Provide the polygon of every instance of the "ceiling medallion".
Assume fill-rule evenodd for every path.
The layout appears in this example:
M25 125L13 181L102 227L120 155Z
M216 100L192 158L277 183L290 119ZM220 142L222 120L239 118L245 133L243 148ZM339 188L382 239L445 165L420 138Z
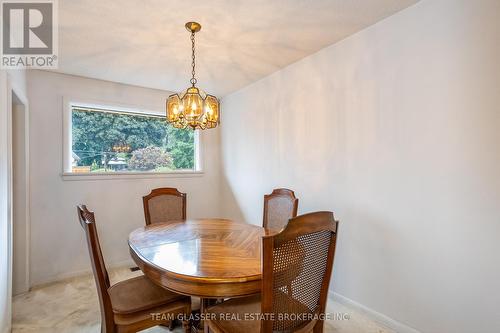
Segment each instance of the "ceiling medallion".
M188 127L194 129L207 129L214 128L219 124L220 108L219 100L214 96L206 93L202 90L196 87L197 80L195 77L195 33L201 30L201 25L196 22L189 22L184 25L188 31L191 32L192 52L192 77L190 81L191 86L182 92L170 95L166 102L166 120L175 127L183 129Z

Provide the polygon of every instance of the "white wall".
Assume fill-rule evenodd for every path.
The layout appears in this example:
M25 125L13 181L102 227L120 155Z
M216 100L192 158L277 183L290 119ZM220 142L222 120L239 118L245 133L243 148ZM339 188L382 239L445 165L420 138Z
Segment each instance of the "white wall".
M340 237L334 270L333 289L340 294L422 332L500 332L500 282L500 168L500 42L500 2L495 0L426 0L224 98L221 137L224 175L225 215L261 224L262 195L279 186L293 188L300 199L299 213L317 210L332 210L340 221Z
M29 194L27 190L29 185L28 182L29 175L27 155L29 153L26 144L28 143L27 132L27 124L29 120L27 108L20 100L14 100L12 107L12 140L11 144L12 148L12 209L12 295L20 294L29 290L28 262L29 240L29 235L27 209L29 205L27 201Z
M2 69L0 72L0 279L1 283L0 288L0 332L7 332L10 323L9 314L9 303L10 305L8 280L9 268L8 256L9 252L8 248L9 244L8 237L8 217L7 208L8 204L7 199L8 190L7 179L7 116L8 105L7 98L7 75Z
M63 180L61 176L62 166L63 97L84 98L128 105L138 105L150 110L161 110L169 93L165 91L154 90L85 78L40 71L33 71L29 73L30 123L31 195L31 284L35 285L90 270L89 256L84 240L83 232L77 221L76 204L85 203L95 212L105 259L108 266L120 264L130 259L127 243L128 235L133 229L144 225L142 202L142 196L149 193L152 188L165 186L176 187L188 195L188 217L210 217L217 216L219 211L219 135L217 129L208 131L202 136L202 141L205 146L204 163L205 174L201 176L186 178L123 179L117 180L75 181Z
M6 332L10 330L11 316L11 282L10 273L11 269L10 250L11 244L10 239L11 217L11 204L9 200L9 160L8 156L9 130L10 113L12 107L11 103L12 89L22 98L26 98L26 76L24 71L18 70L14 70L10 71L0 70L0 332Z

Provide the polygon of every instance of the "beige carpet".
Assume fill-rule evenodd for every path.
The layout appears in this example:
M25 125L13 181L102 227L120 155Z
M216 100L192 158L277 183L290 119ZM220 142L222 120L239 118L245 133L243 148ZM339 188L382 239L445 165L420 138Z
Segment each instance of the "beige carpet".
M25 294L19 295L14 298L13 311L13 333L19 333L23 332L36 333L100 333L100 319L99 306L93 277L85 276L37 288ZM328 313L338 313L345 320L330 320L325 323L325 332L334 333L392 333L393 331L387 329L370 320L361 314L336 302L330 301L327 308ZM132 273L126 268L110 270L110 278L113 283L140 274L140 272ZM156 327L142 332L154 333L169 332L168 328ZM177 333L183 332L182 328L178 327L173 331ZM198 306L194 303L193 307Z

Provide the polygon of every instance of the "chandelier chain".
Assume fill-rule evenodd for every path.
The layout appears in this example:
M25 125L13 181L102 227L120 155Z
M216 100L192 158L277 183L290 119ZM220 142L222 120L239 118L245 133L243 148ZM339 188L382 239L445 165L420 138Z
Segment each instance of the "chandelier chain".
M192 77L190 81L193 87L194 87L197 82L197 80L195 77L195 32L193 32L191 33L192 51Z

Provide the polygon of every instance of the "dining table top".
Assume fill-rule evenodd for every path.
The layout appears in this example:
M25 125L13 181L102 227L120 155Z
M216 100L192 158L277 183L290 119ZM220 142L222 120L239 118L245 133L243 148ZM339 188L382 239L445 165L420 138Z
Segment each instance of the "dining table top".
M134 230L129 237L129 246L132 257L144 273L155 282L173 291L187 295L205 297L234 297L250 295L259 292L262 272L262 236L276 234L273 230L250 224L238 222L226 219L189 219L185 220L151 224Z

